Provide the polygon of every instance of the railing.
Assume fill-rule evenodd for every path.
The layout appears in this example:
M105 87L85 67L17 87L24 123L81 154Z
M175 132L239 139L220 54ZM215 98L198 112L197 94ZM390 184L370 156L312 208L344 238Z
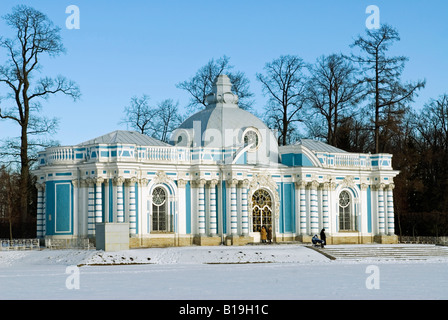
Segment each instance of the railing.
M89 250L91 249L95 249L95 246L92 239L86 238L63 239L58 239L46 238L45 241L45 247L51 249L85 249Z
M67 164L85 162L114 162L118 161L153 162L180 163L190 162L197 163L212 163L216 161L221 161L227 156L219 150L211 148L192 148L169 146L157 146L135 147L135 145L115 145L117 148L109 152L105 146L97 146L86 147L80 148L75 146L67 147L56 147L48 148L39 154L39 165L62 164ZM319 152L315 154L324 168L352 168L369 170L388 169L392 169L392 155L388 154L369 154L347 153L331 153Z
M373 155L369 154L347 153L316 153L316 155L324 167L328 167L332 168L335 167L350 168L373 169L392 169L392 162L391 164L392 155L388 154L375 154Z
M54 147L46 149L46 161L47 163L60 162L73 162L75 157L74 148L72 147Z
M1 251L18 250L39 250L40 246L39 239L15 239L11 240L5 239L1 239L0 241L1 245L0 249Z
M190 161L190 151L188 148L166 147L146 147L144 153L143 151L144 156L139 156L138 158L139 160L156 161L167 161L171 162L186 161Z
M100 148L95 146L83 148L73 147L56 147L48 148L39 154L38 162L40 166L55 164L72 164L84 162L105 162L120 161L151 162L165 162L172 163L205 161L212 158L212 149L200 148L194 150L184 147L156 146L140 147L136 148L132 145L120 145L120 152L116 151L112 152L106 152L107 156L104 156Z

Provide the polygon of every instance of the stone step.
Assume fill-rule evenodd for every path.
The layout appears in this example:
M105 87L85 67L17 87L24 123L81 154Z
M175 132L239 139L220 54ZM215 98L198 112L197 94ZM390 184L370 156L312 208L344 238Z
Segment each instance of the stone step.
M347 246L329 245L323 249L317 248L317 250L336 259L364 259L371 258L375 259L418 260L423 260L436 257L448 258L448 247L444 246L428 245L415 245L393 246L384 245L366 246L352 245L354 246Z

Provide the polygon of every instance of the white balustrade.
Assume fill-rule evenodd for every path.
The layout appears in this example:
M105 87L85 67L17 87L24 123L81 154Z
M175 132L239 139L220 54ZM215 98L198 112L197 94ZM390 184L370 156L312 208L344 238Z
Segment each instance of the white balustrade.
M210 163L214 162L216 149L202 148L192 148L168 146L148 146L136 150L133 157L118 155L115 156L89 157L90 150L94 150L99 155L99 151L93 147L87 147L83 150L75 150L79 147L73 146L69 147L56 147L48 148L43 152L40 153L39 162L40 165L75 163L89 161L93 162L98 161L102 162L119 161L156 162L177 163L181 162ZM391 162L392 158L390 154L374 154L342 153L316 153L323 167L330 168L358 168L370 170L371 169L392 169ZM131 147L135 146L121 145L121 147L127 150Z

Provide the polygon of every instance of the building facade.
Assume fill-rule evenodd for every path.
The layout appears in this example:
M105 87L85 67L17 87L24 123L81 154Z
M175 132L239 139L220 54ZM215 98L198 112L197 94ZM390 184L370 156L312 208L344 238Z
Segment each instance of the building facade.
M361 154L349 153L318 141L303 139L296 144L279 147L275 136L260 119L238 107L238 97L231 92L231 84L227 76L221 75L217 79L212 93L207 96L207 107L189 118L172 134L172 143L167 144L136 132L116 131L74 146L48 148L40 153L36 170L38 195L37 232L39 238L62 239L95 238L97 223L124 223L128 225L131 247L238 244L260 242L260 228L272 228L273 240L277 242L288 241L309 242L312 236L325 229L328 243L392 243L397 241L394 228L393 179L399 173L392 168L392 154Z

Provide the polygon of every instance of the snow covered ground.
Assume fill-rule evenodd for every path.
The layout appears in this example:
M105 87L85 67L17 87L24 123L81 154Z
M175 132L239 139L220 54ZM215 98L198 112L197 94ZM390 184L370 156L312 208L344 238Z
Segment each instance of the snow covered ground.
M242 300L355 299L367 300L374 299L448 299L448 257L438 257L422 260L391 260L364 258L359 260L331 260L317 252L301 245L253 245L241 247L192 247L137 249L115 252L71 250L5 251L0 252L0 300L24 299L28 300L41 299L100 299L104 300L121 299L144 300L149 299L172 300Z

